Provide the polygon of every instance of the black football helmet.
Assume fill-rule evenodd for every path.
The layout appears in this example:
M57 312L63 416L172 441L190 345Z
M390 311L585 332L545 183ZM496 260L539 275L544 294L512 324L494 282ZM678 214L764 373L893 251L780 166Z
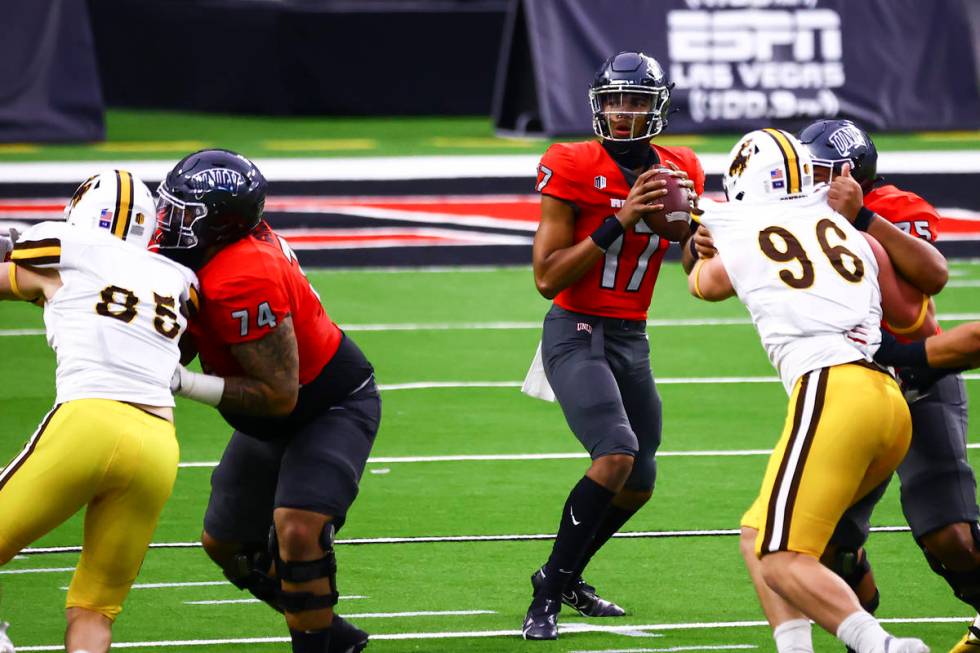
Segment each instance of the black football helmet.
M648 139L660 133L666 126L670 95L673 84L667 82L663 69L655 59L641 52L621 52L606 60L597 72L590 87L589 97L593 113L593 129L596 134L604 139L616 141L634 141ZM605 112L603 102L613 94L641 94L650 96L651 108L647 112L613 111ZM615 136L609 121L609 114L619 114L633 114L634 120L638 116L646 116L638 131L634 126L629 136Z
M161 254L195 269L202 264L205 250L211 246L234 242L249 233L262 219L267 185L265 178L254 164L242 155L224 149L209 149L192 153L176 164L158 188L156 205L158 226L155 242Z
M849 120L838 119L834 120L819 120L812 123L799 133L799 140L809 151L813 160L815 171L822 167L828 169L827 183L836 175L840 174L843 164L849 162L851 166L851 176L866 189L877 179L877 150L868 133Z

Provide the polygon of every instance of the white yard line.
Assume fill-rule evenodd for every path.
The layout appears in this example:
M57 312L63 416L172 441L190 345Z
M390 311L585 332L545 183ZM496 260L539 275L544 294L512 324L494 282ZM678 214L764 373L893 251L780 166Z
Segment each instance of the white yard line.
M754 649L758 646L745 644L733 644L731 645L710 645L688 646L680 646L661 648L639 648L617 649L601 649L572 651L569 653L659 653L681 651L733 650L739 650Z
M252 598L244 598L242 599L210 600L185 601L182 603L189 605L220 605L243 604L254 604L261 603L260 599ZM366 599L370 597L363 595L339 596L339 600L344 601Z
M768 627L768 622L760 621L715 622L662 624L625 624L617 626L598 625L589 623L560 624L559 629L563 633L600 632L615 633L624 629L650 631L693 630L705 630L727 628L739 628ZM201 639L131 642L113 642L113 649L152 647L205 646L225 645L287 643L291 640L287 637L254 637L250 638ZM518 630L473 630L469 631L455 631L371 634L371 640L408 640L463 639L498 637L519 637L522 632ZM964 616L902 619L879 619L885 623L968 623L973 615ZM37 651L64 651L64 644L55 645L25 646L18 646L18 652Z
M0 570L0 574L33 574L48 573L71 572L75 571L75 567L60 567L56 568L34 568L10 570Z
M336 544L341 545L404 544L478 542L507 542L549 540L554 538L554 534L541 533L535 534L456 535L442 536L419 536L337 539ZM628 539L722 536L734 536L740 533L739 529L708 529L704 530L642 531L631 531L615 533L612 537ZM81 552L81 546L59 546L27 548L21 552L27 555L69 553ZM134 585L134 588L159 588L214 585L224 585L227 581L206 581L186 583L160 583L140 585ZM197 542L183 542L179 543L150 543L150 549L198 548L202 545ZM906 532L911 530L906 526L881 526L870 528L871 532L887 533Z
M469 616L497 614L497 611L487 610L449 610L445 611L427 611L399 612L381 613L383 612L344 614L345 619L395 618L408 617L449 616Z
M541 321L487 321L489 322L401 323L380 323L346 324L339 325L346 331L353 332L422 331L473 330L540 330L542 325ZM651 319L647 321L648 328L661 327L700 327L723 326L745 326L753 324L748 317L734 317L732 318L685 318ZM0 337L39 336L46 332L42 329L0 329ZM944 313L937 316L940 321L963 321L980 320L980 313ZM967 287L980 285L980 281L964 280L949 282L951 286Z
M368 464L416 463L443 462L525 461L581 459L589 457L586 452L556 452L554 453L519 454L483 454L449 455L372 457L367 460ZM766 456L771 453L771 449L748 449L746 450L701 450L679 451L658 451L657 457L731 457ZM216 461L181 462L179 466L183 468L197 468L210 469L217 465ZM965 446L969 449L980 449L980 443L969 443Z

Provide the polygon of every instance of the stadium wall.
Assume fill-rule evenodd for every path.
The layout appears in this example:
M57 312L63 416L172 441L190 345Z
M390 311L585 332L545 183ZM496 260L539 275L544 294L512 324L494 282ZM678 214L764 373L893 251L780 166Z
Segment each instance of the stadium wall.
M317 2L294 2L278 0L89 0L98 62L107 106L276 115L486 115L490 113L495 70L506 7L506 0L373 0ZM132 38L118 39L120 33L139 38L135 48ZM134 34L131 25L141 25Z

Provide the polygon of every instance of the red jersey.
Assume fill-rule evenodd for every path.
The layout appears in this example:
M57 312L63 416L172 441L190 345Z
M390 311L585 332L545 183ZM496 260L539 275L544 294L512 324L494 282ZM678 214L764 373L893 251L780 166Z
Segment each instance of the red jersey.
M284 239L279 236L263 221L248 236L223 248L198 271L202 298L200 311L190 326L203 365L213 373L223 376L236 376L243 372L230 351L230 346L263 338L286 317L291 317L298 347L300 385L314 380L339 347L343 334L325 312L317 295L302 271L295 256Z
M873 189L864 196L864 206L876 213L906 232L933 243L938 237L938 225L940 217L935 208L921 197L911 192L903 191L892 185L884 185Z
M935 242L939 235L938 226L940 217L935 208L925 200L916 194L898 189L893 185L883 185L873 189L864 195L864 206L904 231L929 242ZM910 340L895 333L900 342L910 342ZM882 320L882 327L889 330L886 323ZM941 333L941 328L937 328L937 333Z
M573 284L559 293L553 302L568 310L595 315L636 320L646 319L655 283L669 241L653 233L642 220L609 247L604 258ZM585 239L609 216L613 215L623 206L631 187L621 169L598 141L553 144L544 154L539 164L536 191L572 203L578 208L574 232L575 244ZM685 147L663 147L651 144L662 164L672 163L688 174L699 194L703 193L705 177L701 164L692 150Z

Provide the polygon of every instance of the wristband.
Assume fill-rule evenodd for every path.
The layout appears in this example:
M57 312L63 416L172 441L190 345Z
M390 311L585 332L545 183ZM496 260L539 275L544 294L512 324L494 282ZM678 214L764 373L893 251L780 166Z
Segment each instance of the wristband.
M928 367L928 361L924 340L906 344L899 343L895 337L885 331L881 331L881 343L873 358L879 364L898 367Z
M694 260L697 261L700 257L695 244L695 236L693 230L689 238L688 247L691 254Z
M599 227L594 230L590 237L601 250L605 252L611 247L613 243L625 233L623 226L615 216L608 216Z
M176 395L213 406L217 406L221 401L225 386L225 381L222 377L192 372L179 365L174 374L174 378L171 388Z
M876 214L865 206L861 206L853 223L854 227L860 231L867 231L873 218L874 218Z

